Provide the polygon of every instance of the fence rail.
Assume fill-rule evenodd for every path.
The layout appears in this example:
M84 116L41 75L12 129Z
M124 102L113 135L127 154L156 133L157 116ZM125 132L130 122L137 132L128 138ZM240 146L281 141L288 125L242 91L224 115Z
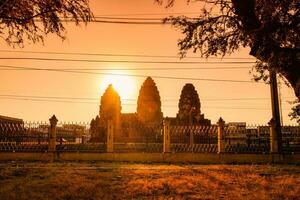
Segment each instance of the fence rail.
M51 128L51 124L43 123L6 123L0 122L0 151L11 152L43 152L47 151L68 152L152 152L167 152L182 153L186 152L201 153L243 153L266 154L271 152L272 139L270 126L247 126L239 127L222 124L207 126L173 126L169 124L162 126L129 126L123 127L118 130L112 129L106 129L99 141L93 142L93 140L89 140L89 126L86 124L58 124ZM282 132L282 149L283 153L300 153L300 126L283 126L281 130ZM170 138L168 141L164 135L168 135ZM54 146L50 147L51 139Z

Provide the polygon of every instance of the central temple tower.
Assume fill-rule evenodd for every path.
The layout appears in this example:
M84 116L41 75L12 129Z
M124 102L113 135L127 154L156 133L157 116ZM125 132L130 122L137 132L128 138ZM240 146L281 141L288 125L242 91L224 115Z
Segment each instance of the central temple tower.
M155 125L159 125L162 121L163 115L161 111L161 102L159 92L157 87L154 81L151 77L147 77L140 89L137 104L137 113L138 121L144 124Z

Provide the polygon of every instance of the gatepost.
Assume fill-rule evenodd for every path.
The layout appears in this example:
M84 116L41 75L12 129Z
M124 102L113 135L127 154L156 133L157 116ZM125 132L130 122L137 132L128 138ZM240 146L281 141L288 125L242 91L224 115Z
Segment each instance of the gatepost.
M278 153L278 140L276 130L276 124L274 119L272 118L269 123L270 127L270 153L274 154Z
M113 122L112 120L108 120L107 133L107 152L112 153L113 151L113 144L114 128Z
M220 118L217 123L218 125L218 153L225 153L225 140L224 131L225 121L221 118Z
M193 153L194 141L194 137L193 128L191 124L189 127L190 139L189 137L190 141L189 142L191 150Z
M163 149L163 153L169 153L171 152L170 145L170 120L167 118L166 118L163 123L164 127L164 138Z
M260 126L257 127L257 132L258 144L260 147L261 143L261 130Z
M56 126L58 121L55 115L54 115L48 120L50 121L49 138L48 151L51 152L55 152L56 150Z
M85 144L85 136L81 136L81 144Z

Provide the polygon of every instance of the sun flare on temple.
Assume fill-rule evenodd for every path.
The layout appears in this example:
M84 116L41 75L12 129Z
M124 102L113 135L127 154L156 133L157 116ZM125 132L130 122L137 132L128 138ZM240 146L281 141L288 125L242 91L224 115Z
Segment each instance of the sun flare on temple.
M155 82L151 77L147 77L144 81L140 88L136 104L136 113L122 113L122 96L118 93L124 89L129 88L131 79L123 79L125 83L122 85L122 80L116 78L106 82L105 84L110 83L105 90L100 100L99 113L91 122L91 141L96 142L105 142L106 130L109 121L112 121L115 128L115 140L122 142L126 141L145 142L144 140L156 142L161 135L161 132L149 132L141 131L139 127L147 127L151 129L154 127L158 127L162 125L164 117L161 107L161 99L158 88ZM210 125L211 121L204 118L204 114L201 114L201 106L198 93L192 84L188 83L183 87L178 106L179 109L176 117L172 118L168 118L173 125ZM115 89L112 82L119 84L121 90ZM129 94L128 91L122 95Z
M109 85L112 85L115 90L117 91L121 98L122 99L128 99L134 95L136 91L136 81L132 78L126 74L127 75L123 75L121 71L116 71L109 73L102 78L100 85L100 89L104 92Z

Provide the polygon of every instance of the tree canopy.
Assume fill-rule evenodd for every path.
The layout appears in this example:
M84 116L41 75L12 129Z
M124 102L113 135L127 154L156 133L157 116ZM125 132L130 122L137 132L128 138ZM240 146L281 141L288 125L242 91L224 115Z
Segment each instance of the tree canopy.
M50 33L54 33L64 40L65 36L65 28L63 22L67 21L71 21L78 25L82 22L86 23L92 19L93 17L92 13L89 7L89 0L17 0L0 0L0 36L11 46L23 46L25 41L26 40L34 43L43 42L44 36Z
M175 27L180 29L184 37L179 40L178 45L182 56L186 55L187 51L191 49L196 52L205 57L221 55L224 56L233 53L241 47L250 47L249 54L257 58L257 63L255 67L260 76L256 77L265 79L268 75L268 71L273 70L284 77L293 89L299 101L300 98L300 71L299 67L300 51L300 19L299 14L300 4L300 0L194 0L203 2L203 7L197 18L191 18L184 16L174 17L170 17L164 20L171 22ZM166 0L169 7L177 0ZM165 0L156 0L161 3Z

